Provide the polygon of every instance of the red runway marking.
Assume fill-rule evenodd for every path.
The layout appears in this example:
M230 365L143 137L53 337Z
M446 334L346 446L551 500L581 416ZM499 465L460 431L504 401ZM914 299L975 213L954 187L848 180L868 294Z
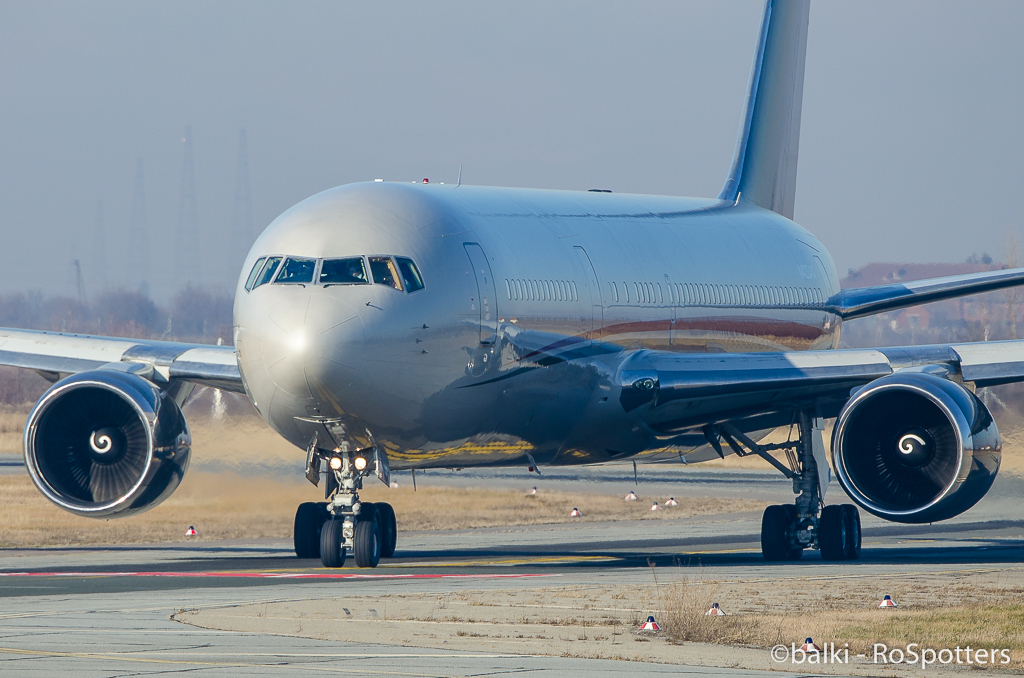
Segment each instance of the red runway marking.
M292 573L228 571L212 572L121 571L115 572L68 572L0 572L0 577L206 577L241 578L354 579L441 579L445 578L468 579L517 578L531 577L558 576L546 574L369 574L343 573Z

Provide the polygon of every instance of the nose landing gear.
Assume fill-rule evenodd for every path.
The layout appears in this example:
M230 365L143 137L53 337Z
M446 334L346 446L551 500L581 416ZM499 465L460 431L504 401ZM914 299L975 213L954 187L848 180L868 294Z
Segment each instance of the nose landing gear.
M705 436L718 453L724 457L720 440L725 440L738 456L757 454L793 481L793 491L797 496L794 504L767 506L762 517L761 534L762 554L765 560L774 562L799 560L805 548L818 548L824 560L855 560L861 556L861 524L857 507L851 504L823 506L823 499L830 477L821 434L822 420L800 411L798 419L799 440L761 446L730 424L710 425L704 428ZM774 450L786 450L789 468L768 453Z
M358 492L362 487L363 478L375 473L388 484L390 479L386 456L381 451L373 450L350 451L337 449L329 458L314 449L309 456L306 475L314 484L318 484L320 472L318 468L322 458L326 462L327 486L326 491L329 501L325 503L304 503L299 506L295 516L294 539L296 555L301 558L319 557L325 567L338 568L345 564L347 553L352 553L358 567L376 567L381 557L390 557L394 554L397 540L397 527L394 509L387 503L360 502Z

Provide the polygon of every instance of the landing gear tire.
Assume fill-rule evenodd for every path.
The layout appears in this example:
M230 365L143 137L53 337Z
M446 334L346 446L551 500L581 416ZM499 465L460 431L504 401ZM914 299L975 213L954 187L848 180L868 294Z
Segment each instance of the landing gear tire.
M774 562L798 560L802 554L802 549L792 547L789 534L796 520L796 507L789 505L771 505L766 508L763 514L761 529L761 539L762 555L766 561Z
M373 568L377 566L381 555L381 529L376 510L371 509L368 516L359 516L363 518L357 522L355 527L353 548L356 565L362 568Z
M343 534L343 520L332 519L325 522L320 534L320 556L322 564L326 567L337 568L344 566L346 557Z
M382 539L381 542L381 557L388 558L392 557L395 553L397 541L397 522L395 513L393 507L387 503L376 503L377 516L381 526Z
M818 530L818 544L822 559L829 561L846 560L846 555L845 547L850 540L847 529L850 525L850 521L843 506L835 505L822 507L820 515Z
M307 502L299 505L295 516L293 534L294 549L297 557L305 559L320 557L320 531L329 516L326 510L326 504Z
M818 531L818 545L823 559L831 561L852 560L859 558L861 547L861 533L859 511L855 506L849 504L828 506L822 508Z
M844 552L846 560L855 560L859 559L861 552L861 525L858 508L850 503L842 505L844 521L846 524L846 531L847 539L844 543Z

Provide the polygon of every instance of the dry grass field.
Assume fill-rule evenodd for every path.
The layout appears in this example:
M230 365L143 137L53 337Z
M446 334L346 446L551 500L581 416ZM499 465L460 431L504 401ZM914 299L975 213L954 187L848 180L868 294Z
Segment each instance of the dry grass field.
M1000 570L891 575L870 577L784 577L771 579L715 580L688 577L673 568L659 568L626 584L461 590L443 594L396 594L368 597L356 595L183 611L174 616L179 621L208 628L293 635L330 640L359 640L371 626L377 642L435 648L517 652L527 641L531 653L582 657L627 659L720 666L787 669L771 663L766 649L778 644L802 643L808 635L819 642L849 643L850 654L871 653L875 641L893 648L915 643L936 649L962 647L1008 649L1013 660L995 668L1019 673L1024 664L1024 567L1005 567ZM862 663L858 666L821 667L824 671L870 675L904 675ZM664 630L660 635L645 635L636 631L647 615L654 615ZM900 605L895 609L878 609L878 601L888 592ZM727 617L705 617L713 602L719 602Z
M316 501L323 496L299 474L292 480L276 480L258 476L242 477L229 472L216 473L190 472L174 495L158 507L130 519L98 520L74 516L54 506L38 492L26 475L0 476L0 548L46 545L86 545L183 541L187 526L195 526L200 540L273 537L290 539L295 506L304 501ZM653 519L668 520L690 516L739 511L761 511L763 503L739 499L698 498L685 500L677 507L653 513L645 502L623 502L620 496L565 492L545 492L535 497L519 491L424 487L415 492L409 487L389 489L374 479L360 495L366 500L391 502L400 517L400 531L451 529L588 521ZM583 518L569 518L572 507L580 508Z
M910 642L933 648L990 648L995 644L1012 652L1016 669L1024 667L1024 567L987 568L970 571L918 574L914 576L838 577L809 581L803 578L775 580L769 588L756 582L698 581L683 579L657 588L655 593L648 592L650 604L663 612L665 633L676 642L684 641L769 647L810 636L821 642L836 639L849 644L850 653L871 653L873 642L891 647L906 647ZM717 601L729 616L707 618L704 614ZM878 609L877 604L888 593L900 606L894 609Z

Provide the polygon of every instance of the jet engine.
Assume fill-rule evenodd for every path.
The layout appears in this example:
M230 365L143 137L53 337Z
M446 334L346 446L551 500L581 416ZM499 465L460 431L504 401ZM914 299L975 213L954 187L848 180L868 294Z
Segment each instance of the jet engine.
M877 379L858 391L842 410L834 428L832 443L833 466L839 482L854 501L870 513L894 522L923 523L948 519L969 509L986 494L995 478L1001 458L1000 435L988 409L975 395L961 385L930 373L904 372Z
M187 469L190 456L190 434L181 410L173 399L150 382L134 374L111 370L95 370L70 376L58 382L45 393L29 415L24 434L25 461L33 482L46 497L62 508L77 515L100 518L124 517L150 509L165 500L179 485Z

